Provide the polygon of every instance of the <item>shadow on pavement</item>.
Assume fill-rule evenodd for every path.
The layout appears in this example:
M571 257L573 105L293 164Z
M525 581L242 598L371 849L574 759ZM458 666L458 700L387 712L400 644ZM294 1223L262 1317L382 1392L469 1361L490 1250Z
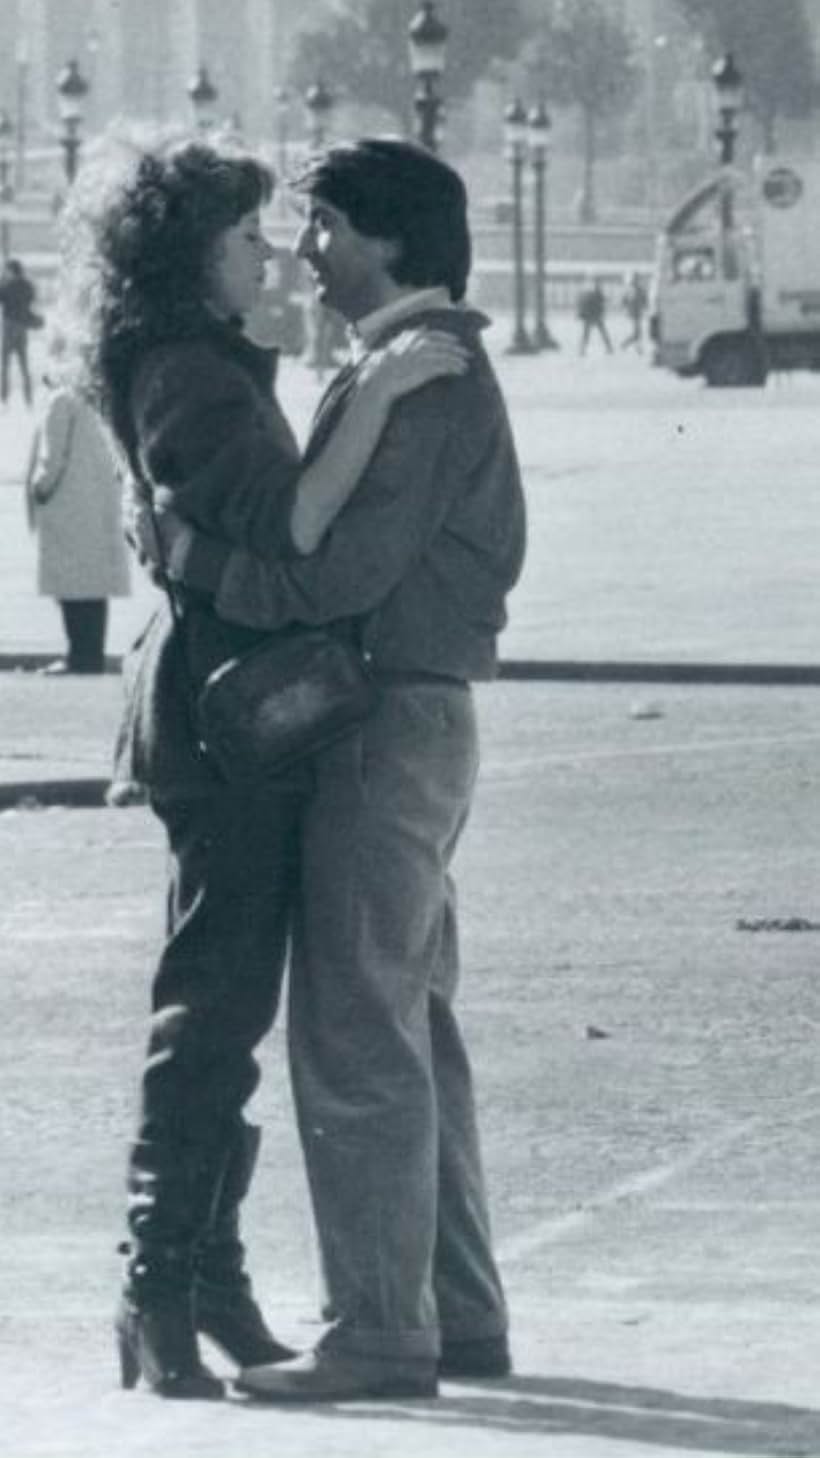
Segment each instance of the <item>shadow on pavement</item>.
M814 1458L820 1453L820 1410L809 1410L782 1404L718 1398L705 1398L659 1389L593 1382L585 1379L520 1376L487 1385L468 1384L455 1396L448 1385L438 1401L401 1404L401 1412L408 1420L445 1427L476 1426L489 1433L591 1436L676 1450L766 1458ZM312 1406L312 1413L363 1421L361 1404L351 1408ZM367 1418L397 1420L399 1405L392 1403L368 1406Z

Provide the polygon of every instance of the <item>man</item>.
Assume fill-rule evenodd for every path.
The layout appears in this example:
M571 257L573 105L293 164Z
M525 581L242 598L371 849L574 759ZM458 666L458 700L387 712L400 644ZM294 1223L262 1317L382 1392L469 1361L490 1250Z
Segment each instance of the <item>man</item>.
M2 351L0 355L0 398L5 405L9 394L11 358L16 357L21 376L25 401L29 406L32 401L32 388L28 360L28 335L30 328L41 327L42 321L32 310L35 297L35 290L20 261L13 258L8 260L0 281L0 311L2 315Z
M648 307L648 297L645 285L639 273L635 271L629 277L622 301L624 311L631 322L631 332L622 342L621 349L626 349L634 346L637 352L641 354L643 347L643 319Z
M355 392L358 362L384 340L425 321L466 341L472 362L466 376L433 382L398 404L356 492L311 557L267 564L243 551L223 551L186 528L168 533L172 569L189 587L214 593L222 617L256 627L332 622L355 636L381 687L379 706L358 732L317 755L302 831L301 900L292 946L289 1039L294 1096L316 1220L331 1326L314 1351L286 1362L244 1371L240 1390L276 1402L434 1395L438 1376L499 1376L510 1370L505 1301L492 1253L468 1061L452 1006L459 971L454 887L448 870L470 806L479 761L470 681L493 677L505 597L522 568L525 529L523 497L509 422L479 334L487 320L462 304L470 265L465 189L457 173L422 148L399 140L367 139L312 160L296 184L308 209L296 248L311 272L318 298L356 328L354 359L331 385L318 410L305 459L312 460Z
M580 354L585 356L592 330L598 331L608 354L613 352L613 346L605 323L606 309L606 296L599 278L585 285L578 298L577 312L582 324L582 335L580 345Z

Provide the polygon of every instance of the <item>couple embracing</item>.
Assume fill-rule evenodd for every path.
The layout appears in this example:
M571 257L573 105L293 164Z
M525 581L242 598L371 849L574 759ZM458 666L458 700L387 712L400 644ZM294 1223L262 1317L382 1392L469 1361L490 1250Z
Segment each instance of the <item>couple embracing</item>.
M476 786L478 752L471 682L493 677L506 596L521 570L525 532L523 496L507 412L480 337L487 320L463 302L471 263L466 194L458 173L418 145L373 137L311 157L292 184L303 214L296 245L320 300L351 325L351 358L324 394L302 457L273 392L272 353L253 342L253 322L270 250L259 219L274 183L259 160L205 139L142 149L118 187L74 203L76 235L87 239L81 349L85 386L100 408L135 479L147 482L159 506L160 549L181 610L178 625L160 608L132 654L116 774L141 785L166 829L170 853L167 930L157 968L136 1138L129 1154L127 1271L116 1331L124 1385L143 1379L163 1397L216 1398L225 1389L202 1361L197 1338L206 1334L240 1367L237 1389L260 1400L313 1402L436 1394L439 1376L504 1376L510 1369L506 1306L492 1248L468 1058L453 1007L459 972L456 902L450 867ZM374 711L346 737L257 786L227 785L199 750L188 711L189 675L200 683L221 659L293 624L325 625L357 644L379 689ZM271 1333L246 1272L238 1218L258 1153L259 1133L242 1115L260 1077L254 1051L276 1017L287 964L290 1078L319 1244L326 1330L314 1349L296 1355ZM137 537L149 558L161 552L145 511L137 512Z

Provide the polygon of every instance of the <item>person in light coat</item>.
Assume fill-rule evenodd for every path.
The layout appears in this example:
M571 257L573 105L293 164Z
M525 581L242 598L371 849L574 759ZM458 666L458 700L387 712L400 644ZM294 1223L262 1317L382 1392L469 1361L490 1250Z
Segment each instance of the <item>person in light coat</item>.
M56 599L62 611L68 653L45 670L50 673L100 673L105 669L105 643L109 598L127 596L131 592L129 564L123 532L120 482L103 426L93 408L59 376L60 343L53 340L51 347L53 363L43 378L50 391L35 438L27 483L30 518L38 540L37 585L39 594Z

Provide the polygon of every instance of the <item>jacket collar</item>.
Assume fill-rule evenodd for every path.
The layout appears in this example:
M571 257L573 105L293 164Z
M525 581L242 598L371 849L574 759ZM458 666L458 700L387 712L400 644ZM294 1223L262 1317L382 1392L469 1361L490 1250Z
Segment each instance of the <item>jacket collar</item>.
M445 307L423 307L411 316L406 315L383 328L373 344L383 344L398 334L411 323L423 324L429 328L441 329L450 332L467 341L474 340L491 322L489 317L482 311L468 304L449 304Z
M204 318L204 334L214 346L231 355L257 380L266 387L271 385L275 379L280 353L279 348L256 344L243 333L240 319L223 320L208 312Z
M431 287L413 291L370 313L348 329L351 359L356 363L370 349L401 332L409 324L422 319L428 324L434 318L437 327L449 328L458 333L474 332L487 326L490 322L486 315L466 304L452 302L448 290L443 287Z
M366 348L379 337L382 332L394 324L428 308L453 308L448 290L443 287L430 287L403 294L358 320L350 328L352 349L358 340Z

